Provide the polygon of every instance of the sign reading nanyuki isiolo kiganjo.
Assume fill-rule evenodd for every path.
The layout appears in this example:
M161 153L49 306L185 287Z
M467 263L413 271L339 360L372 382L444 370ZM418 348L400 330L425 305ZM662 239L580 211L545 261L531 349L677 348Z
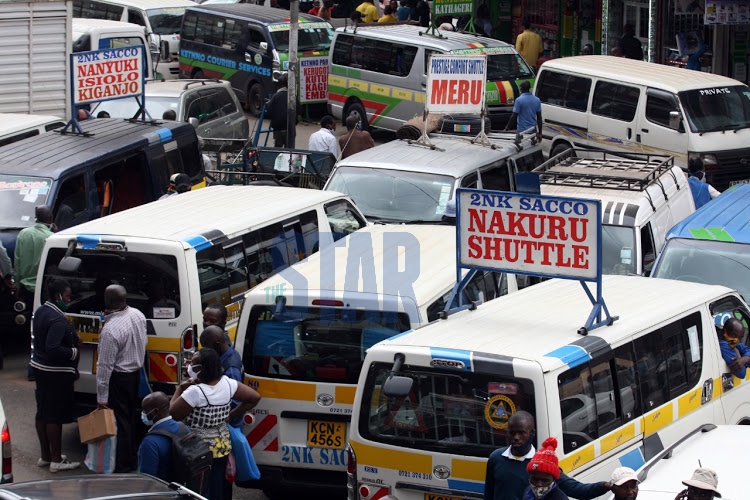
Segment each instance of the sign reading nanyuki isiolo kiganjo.
M116 99L143 95L146 69L144 47L139 45L126 47L75 53L71 55L72 95L72 101L74 106L105 100Z
M434 55L429 58L427 80L427 100L425 106L430 113L481 113L484 103L484 98L486 83L486 55Z

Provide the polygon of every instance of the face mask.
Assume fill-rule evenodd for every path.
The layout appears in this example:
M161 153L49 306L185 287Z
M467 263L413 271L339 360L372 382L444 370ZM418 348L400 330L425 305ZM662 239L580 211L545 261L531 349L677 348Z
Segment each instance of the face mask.
M541 498L549 492L554 484L555 483L553 483L548 486L531 486L531 489L536 499L540 499Z
M141 419L145 426L151 426L155 423L148 417L148 414L142 411L141 415Z
M739 341L739 339L731 337L730 337L726 334L723 335L724 340L728 343L730 347L734 348L738 345Z
M527 441L518 447L510 446L510 450L513 455L517 457L523 456L527 454L531 448L534 437L534 434L532 433Z
M197 372L194 371L193 366L194 365L188 365L187 370L188 375L193 379L197 379Z
M65 311L69 308L69 304L63 300L60 300L55 303L55 304L61 311Z

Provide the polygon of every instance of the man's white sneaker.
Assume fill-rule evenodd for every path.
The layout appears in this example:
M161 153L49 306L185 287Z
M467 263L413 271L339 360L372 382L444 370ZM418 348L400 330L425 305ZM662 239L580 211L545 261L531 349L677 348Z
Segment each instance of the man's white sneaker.
M43 460L41 457L39 460L38 458L37 466L40 467L46 467L50 465L52 463L49 461ZM63 454L64 455L61 455L62 460L65 461L67 458L67 456Z
M70 462L64 458L62 462L54 462L50 463L49 469L51 473L55 473L59 471L63 471L76 469L80 467L80 462Z

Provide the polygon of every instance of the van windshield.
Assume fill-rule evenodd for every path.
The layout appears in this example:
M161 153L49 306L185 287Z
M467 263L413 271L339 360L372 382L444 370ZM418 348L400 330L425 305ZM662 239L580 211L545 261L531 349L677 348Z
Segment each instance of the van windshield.
M425 173L373 168L343 166L336 169L325 189L340 192L349 195L368 220L388 222L439 222L452 195L455 178L449 176Z
M736 130L750 127L750 89L744 85L727 87L720 87L680 92L679 97L686 114L691 130L698 133L717 131Z
M29 227L35 224L35 207L39 205L45 205L47 200L53 179L37 177L10 175L0 175L0 228L22 228Z
M150 9L146 11L151 27L154 33L159 35L174 34L180 34L182 19L185 11L185 7L174 7L172 8Z
M246 371L259 376L315 382L319 381L355 384L359 376L366 350L376 343L410 328L408 315L401 313L383 313L379 311L353 310L332 307L306 308L285 307L282 313L274 314L273 306L254 306L251 311L243 356Z
M510 445L507 429L509 416L517 410L525 410L535 415L533 383L529 380L474 372L438 370L405 365L397 375L412 379L413 385L406 397L386 396L381 388L393 369L392 364L376 363L369 368L363 392L361 413L358 423L359 432L363 438L390 445L441 453L487 457L498 447Z
M51 278L63 278L71 285L73 299L66 310L67 313L98 316L104 312L103 294L106 287L112 284L121 284L127 291L127 301L129 306L137 308L149 319L163 319L170 320L179 317L182 308L180 295L177 262L174 256L123 251L91 250L75 250L72 255L81 259L81 264L78 270L73 274L59 272L57 266L68 250L64 248L51 248L48 253L44 269L42 297L46 297L46 289Z
M318 50L329 50L333 36L333 32L330 28L324 27L307 27L302 22L299 27L298 36L298 52L304 52ZM289 30L285 30L271 31L271 34L275 48L280 52L287 52L289 48Z
M707 240L680 238L674 238L669 240L660 258L658 266L653 272L652 277L726 286L738 291L745 301L750 301L750 251L747 244Z
M624 275L635 274L637 271L637 259L635 241L635 232L633 227L609 225L602 225L602 270L603 274L613 275Z

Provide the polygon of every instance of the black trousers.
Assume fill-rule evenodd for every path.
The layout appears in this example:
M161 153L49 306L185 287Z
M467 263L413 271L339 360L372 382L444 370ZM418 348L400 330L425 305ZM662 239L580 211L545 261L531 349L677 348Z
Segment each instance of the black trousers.
M137 469L137 450L134 433L135 423L135 409L140 406L138 400L139 378L139 371L133 372L113 372L110 377L108 405L114 412L117 428L116 461L115 472L129 472Z

